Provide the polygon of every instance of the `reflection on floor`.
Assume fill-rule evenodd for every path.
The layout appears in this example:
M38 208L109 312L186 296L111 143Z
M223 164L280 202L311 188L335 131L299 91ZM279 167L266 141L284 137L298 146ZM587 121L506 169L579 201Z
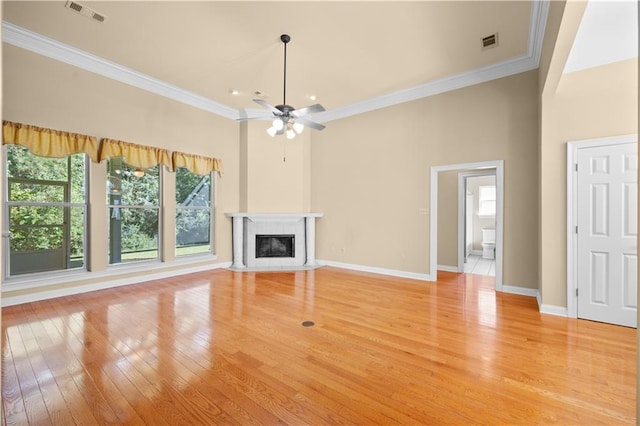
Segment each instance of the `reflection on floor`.
M468 257L466 262L464 266L464 272L473 274L495 276L495 261L488 259L484 259L479 255L475 255L473 254Z

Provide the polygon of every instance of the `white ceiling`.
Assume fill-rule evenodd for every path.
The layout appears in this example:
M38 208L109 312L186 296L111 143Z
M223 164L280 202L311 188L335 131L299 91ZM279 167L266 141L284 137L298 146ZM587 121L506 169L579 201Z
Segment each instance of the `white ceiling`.
M361 1L349 2L327 1L310 2L232 1L78 1L106 17L105 23L98 23L66 8L64 1L3 1L3 41L230 118L237 118L239 108L257 108L251 100L259 90L270 104L282 103L283 75L283 48L279 35L289 33L287 77L287 103L299 108L319 101L329 110L313 117L320 121L326 121L537 68L548 7L547 2L515 1ZM499 46L485 50L481 46L481 38L498 32ZM231 89L239 90L239 95L231 95Z
M621 1L600 0L588 2L582 20L564 69L564 73L569 73L633 58L638 56L638 3L633 0Z

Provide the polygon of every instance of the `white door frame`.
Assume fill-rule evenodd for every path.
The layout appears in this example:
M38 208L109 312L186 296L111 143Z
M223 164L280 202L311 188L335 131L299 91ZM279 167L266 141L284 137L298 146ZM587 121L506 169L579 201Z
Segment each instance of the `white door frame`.
M480 170L458 173L458 249L457 264L458 272L464 272L465 255L464 257L466 243L465 239L466 227L466 220L465 213L467 201L466 198L466 184L467 178L473 177L490 176L496 176L496 169L488 169L485 171Z
M576 229L578 217L577 200L578 185L577 174L577 162L579 149L613 145L637 142L637 135L625 135L620 136L571 141L567 143L567 239L566 243L567 247L567 316L571 318L577 318L577 297L576 292L578 287L577 278L577 234Z
M489 161L448 165L444 166L431 166L430 178L430 274L431 281L437 281L437 227L438 211L438 173L446 171L468 171L476 169L480 169L495 168L496 180L496 261L495 289L498 291L503 291L503 216L504 184L504 160L497 160L493 161Z

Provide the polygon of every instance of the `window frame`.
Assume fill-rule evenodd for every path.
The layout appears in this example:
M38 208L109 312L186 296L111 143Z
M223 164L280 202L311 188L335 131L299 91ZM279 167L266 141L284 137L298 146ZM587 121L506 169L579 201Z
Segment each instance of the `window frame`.
M215 178L216 172L211 171L208 176L210 181L209 190L209 197L210 203L209 207L200 206L186 207L180 207L176 199L175 202L175 223L173 232L174 236L174 255L176 259L186 259L191 257L206 256L215 256L215 242L214 238L215 234L215 208L216 200L215 195L216 183L217 183ZM209 250L197 253L187 254L178 254L177 233L178 215L180 211L190 211L204 210L209 210ZM178 169L182 168L186 170L190 173L196 174L184 167L180 167L175 170L175 177L174 188L177 188L178 184Z
M10 178L8 174L8 152L9 146L25 149L33 156L38 156L25 147L18 145L4 145L2 147L2 189L3 193L2 202L2 255L2 279L9 281L31 279L38 279L38 277L61 277L73 274L87 272L89 259L89 243L88 232L90 220L90 159L86 153L74 153L61 158L68 158L73 155L84 155L84 202L50 202L10 201L10 179L27 182L43 183L48 181L40 179L31 180L22 178ZM12 207L52 207L66 209L81 208L83 213L82 266L72 268L56 269L48 271L38 271L11 275L11 250L10 211ZM68 192L68 200L73 199L72 194Z
M163 213L164 199L163 195L164 175L164 166L161 164L154 166L158 168L158 203L156 206L142 205L133 205L111 204L106 201L106 207L107 211L106 216L107 234L106 245L107 243L106 258L107 268L125 268L128 266L149 263L161 263L163 258L163 238L164 228ZM122 261L118 263L110 263L111 256L110 251L110 217L112 208L127 209L135 209L156 210L158 217L157 240L157 254L156 258L127 261ZM112 158L108 158L105 180L109 184L109 162ZM137 167L126 164L124 157L121 162L129 168L135 169ZM105 199L109 201L109 191L105 188Z

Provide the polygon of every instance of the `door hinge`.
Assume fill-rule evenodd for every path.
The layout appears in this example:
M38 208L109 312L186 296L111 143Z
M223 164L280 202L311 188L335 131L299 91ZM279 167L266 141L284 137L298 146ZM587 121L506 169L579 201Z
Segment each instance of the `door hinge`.
M579 289L577 287L575 293L576 293L576 297L578 297L579 293Z
M575 233L578 234L578 226L575 226Z
M575 170L577 173L578 169L578 163L575 163Z

